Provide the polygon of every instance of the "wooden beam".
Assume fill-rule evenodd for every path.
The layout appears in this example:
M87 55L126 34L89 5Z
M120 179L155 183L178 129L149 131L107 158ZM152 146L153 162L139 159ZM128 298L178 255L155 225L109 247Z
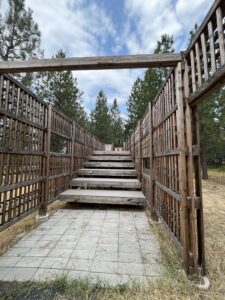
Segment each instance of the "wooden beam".
M162 54L140 55L116 56L83 57L64 58L50 59L27 60L9 61L4 61L0 62L0 73L15 73L45 71L53 71L76 70L91 70L114 69L143 68L156 67L172 67L177 65L177 63L181 61L181 53L171 53L169 54Z

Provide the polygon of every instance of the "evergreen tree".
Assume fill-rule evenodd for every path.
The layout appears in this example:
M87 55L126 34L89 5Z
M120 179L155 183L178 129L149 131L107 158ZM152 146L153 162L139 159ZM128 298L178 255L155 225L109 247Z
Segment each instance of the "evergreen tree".
M153 101L163 82L166 78L171 68L151 68L146 71L143 80L139 78L135 81L132 87L131 93L127 101L127 105L128 119L125 126L125 137L134 129L137 124L138 120L142 118L147 108L149 102ZM156 47L154 53L170 53L174 52L173 43L173 37L166 34L164 34L158 42Z
M163 34L162 36L161 34L161 38L158 42L157 40L157 45L154 51L155 54L163 54L172 53L176 50L173 47L174 42L173 37L174 36L170 36L167 34ZM169 73L171 68L158 68L157 71L158 75L161 79L162 82L166 79Z
M108 107L107 100L107 99L103 91L101 90L97 96L95 108L92 110L90 115L91 119L91 132L97 137L98 137L101 142L106 143L112 143L112 130L111 132L112 120L111 115Z
M73 120L75 121L81 126L85 128L87 127L87 115L82 105L81 99L82 93L79 89L77 85L77 80L73 78L72 71L66 71L60 72L56 71L54 72L44 72L39 74L39 79L37 84L35 88L36 93L43 99L57 108L64 113ZM60 49L54 58L66 58L65 53Z
M114 146L122 146L123 134L123 122L121 116L120 118L120 113L119 108L117 103L117 99L114 99L111 109L111 119L112 124L111 128L112 136L112 142Z
M25 0L8 0L9 9L7 11L3 16L0 12L0 59L4 60L4 61L20 59L24 60L26 59L35 58L41 54L40 46L41 34L38 28L38 24L33 20L33 13L30 8L26 9L25 6ZM32 79L32 73L23 75L20 74L14 75L19 79L26 85L30 87Z

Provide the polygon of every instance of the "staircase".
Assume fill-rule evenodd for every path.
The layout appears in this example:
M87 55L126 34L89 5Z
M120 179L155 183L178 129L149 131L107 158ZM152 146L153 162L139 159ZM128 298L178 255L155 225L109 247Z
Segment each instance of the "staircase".
M90 156L88 161L84 163L83 168L78 171L78 177L72 180L70 186L72 188L60 194L60 200L62 201L85 203L114 204L145 206L146 202L145 197L141 190L141 183L137 178L137 174L132 161L129 151L116 152L114 151L94 151L92 156Z

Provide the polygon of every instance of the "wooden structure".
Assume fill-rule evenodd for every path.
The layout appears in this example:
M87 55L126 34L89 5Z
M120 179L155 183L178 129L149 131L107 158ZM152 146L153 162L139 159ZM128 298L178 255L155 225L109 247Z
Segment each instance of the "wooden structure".
M91 162L86 162L83 169L78 170L78 177L71 181L71 187L73 188L63 192L60 196L60 200L66 201L84 203L89 203L131 205L146 206L146 200L144 195L141 190L141 184L139 180L137 180L137 174L129 152L119 152L125 161L117 160L117 151L103 151L110 158L109 161L105 161L105 157L102 155L102 151L95 151ZM102 161L98 160L103 157ZM130 163L126 161L130 159ZM92 170L87 168L92 167ZM73 189L74 188L80 188L78 189Z
M197 109L197 105L212 89L225 83L225 1L216 0L211 8L188 49L183 54L182 62L172 69L164 84L153 102L149 104L144 116L125 144L125 149L130 150L139 174L139 178L142 182L142 188L149 204L153 218L160 218L183 253L184 266L187 274L205 274L204 234L200 155L200 142Z
M77 58L58 60L46 60L11 62L0 62L0 122L0 182L1 188L0 213L0 227L4 228L14 221L39 207L42 212L46 212L47 204L55 199L60 193L68 188L70 180L78 173L80 179L73 183L76 186L82 186L87 177L86 184L109 187L121 185L121 181L111 179L118 177L138 177L137 186L142 182L142 189L148 202L153 218L160 218L182 252L185 270L189 274L205 274L204 235L202 193L200 171L200 144L197 105L211 90L225 83L225 0L216 0L199 29L188 49L181 54L119 57ZM91 179L90 175L97 178L105 175L104 169L80 169L86 157L92 155L92 150L102 150L102 145L95 139L61 113L46 104L13 79L2 73L9 72L24 72L46 70L80 70L155 67L167 67L174 67L153 102L149 104L143 119L139 121L135 130L124 144L125 150L130 151L136 170L109 169L110 177L98 181ZM66 153L51 153L50 143L54 134L67 141ZM106 158L112 154L101 151L93 154L90 159L89 166L100 161L110 164L114 160ZM94 154L102 155L102 160L93 159ZM121 162L121 152L117 163Z
M70 181L76 174L77 171L82 165L88 155L92 154L93 150L102 149L102 144L94 137L85 131L63 114L44 102L11 77L4 74L0 76L0 229L2 230L14 222L35 210L39 208L41 213L46 213L48 204L56 199L63 190L68 189ZM51 147L52 140L58 138L63 143L64 153L53 153Z

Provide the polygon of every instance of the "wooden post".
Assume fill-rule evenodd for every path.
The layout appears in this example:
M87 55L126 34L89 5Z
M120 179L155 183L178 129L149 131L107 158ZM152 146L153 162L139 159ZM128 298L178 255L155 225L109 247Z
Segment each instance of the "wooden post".
M52 109L52 105L50 104L48 105L47 116L47 130L45 136L46 136L45 141L45 186L44 201L40 206L39 213L40 215L44 215L48 212L47 211L49 196L49 174L50 160L50 156L51 138L51 123Z
M154 158L153 139L153 134L152 115L152 103L150 102L148 106L149 114L149 137L150 157L150 187L149 185L150 191L150 205L151 215L152 219L156 220L157 218L155 210L155 202L154 195L155 195L154 191L155 187L154 168Z
M75 148L74 150L75 136L75 122L73 122L72 125L72 130L71 145L71 170L70 175L72 181L73 176L74 162L74 154Z
M140 171L139 177L140 177L139 179L142 184L142 129L141 125L142 123L143 122L139 121L139 173Z
M177 123L177 132L179 155L178 159L179 177L179 190L181 197L180 211L181 233L181 238L183 249L183 259L184 267L187 273L189 273L189 241L188 236L189 238L188 229L189 231L188 224L188 214L187 191L186 165L185 141L184 126L184 101L182 89L182 70L181 63L178 63L175 74L176 78L175 84L176 88L177 109L176 113Z
M195 184L195 194L199 201L198 202L198 208L196 211L197 231L198 253L198 263L201 268L200 272L201 270L202 275L206 275L205 264L205 257L204 236L204 231L203 212L202 191L201 169L200 147L200 136L199 121L198 117L197 106L196 106L192 109L193 111L193 119L192 121L195 134L193 140L194 143L197 147L198 151L198 155L194 156L194 162Z
M195 198L194 186L193 177L194 172L193 167L193 158L192 147L193 143L192 138L192 122L191 109L188 103L188 98L190 93L189 89L188 66L187 61L185 60L184 83L184 88L185 104L186 102L185 109L185 113L186 135L186 141L188 153L187 154L187 182L188 192L189 212L188 225L190 229L190 234L189 238L190 248L189 252L190 258L190 266L189 268L190 274L198 274L198 258L197 247L196 234L197 226L196 221Z

